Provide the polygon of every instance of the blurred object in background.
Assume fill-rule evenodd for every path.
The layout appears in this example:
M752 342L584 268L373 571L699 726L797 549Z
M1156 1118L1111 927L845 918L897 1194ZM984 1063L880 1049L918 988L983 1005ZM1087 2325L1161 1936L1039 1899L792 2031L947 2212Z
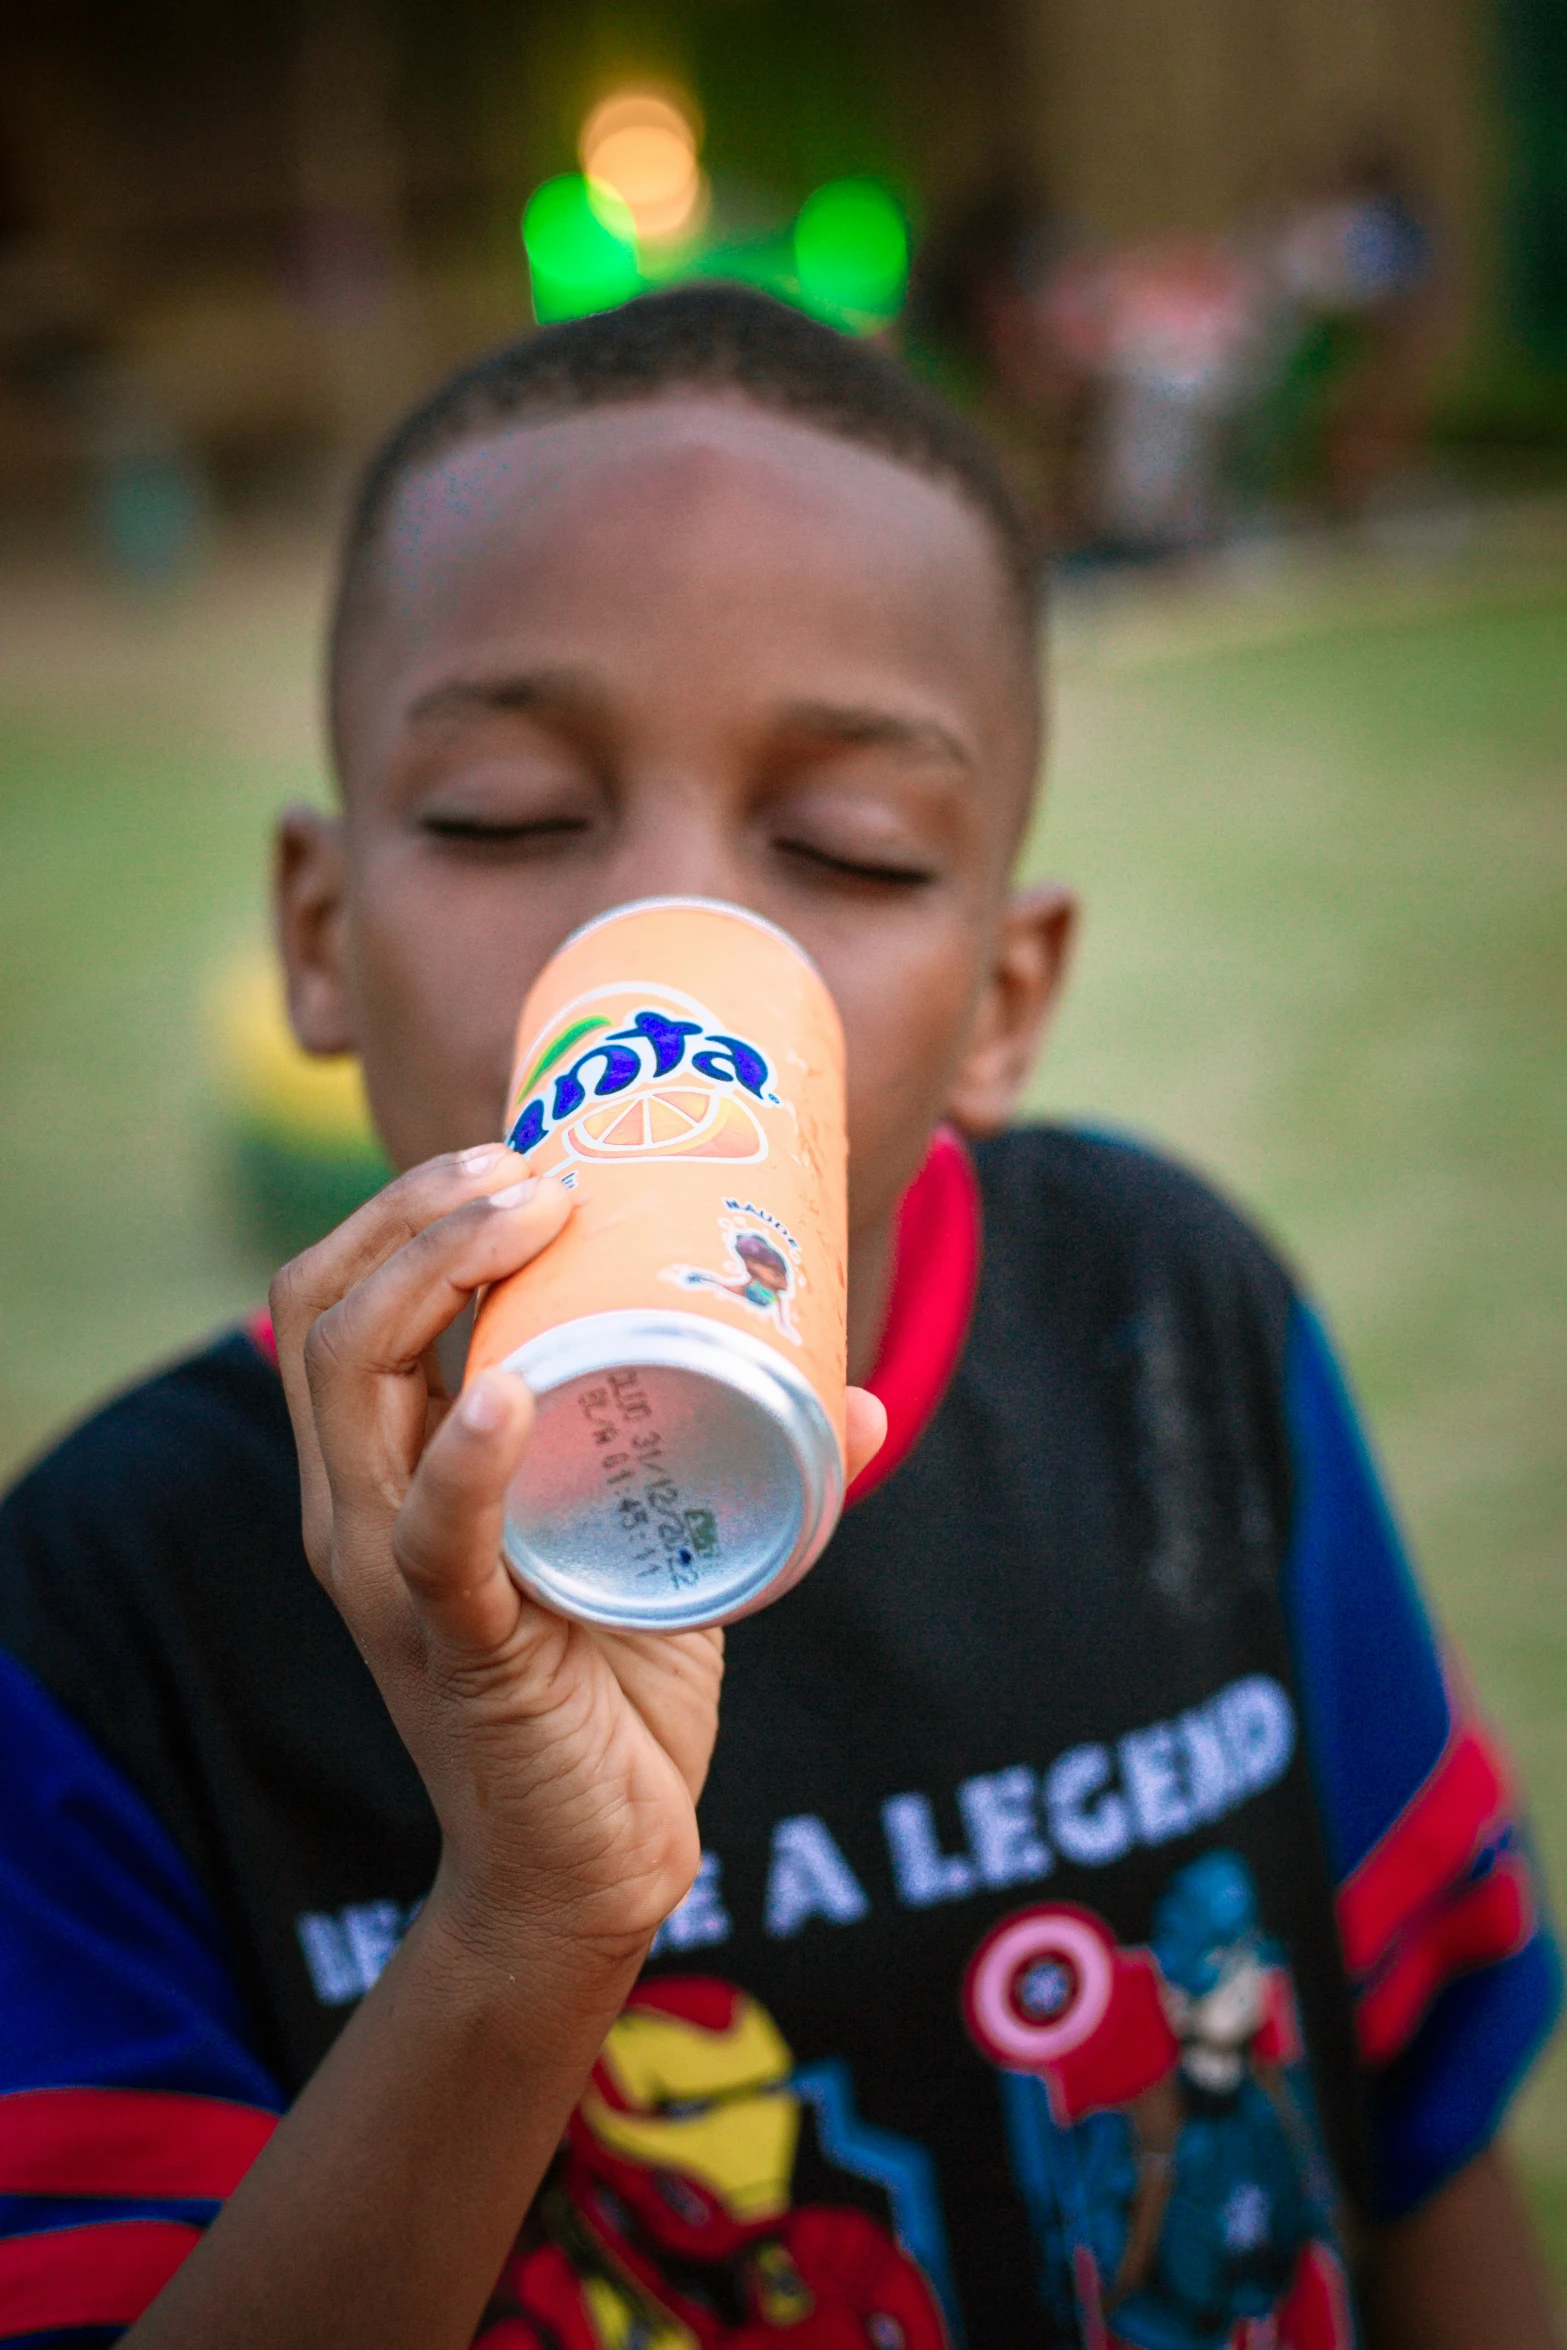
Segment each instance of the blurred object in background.
M1117 247L1064 223L1014 189L997 188L959 212L921 256L911 311L911 355L970 405L995 442L1037 520L1042 550L1103 560L1184 550L1215 536L1224 514L1227 428L1255 376L1261 292L1256 265L1223 239L1184 235L1137 240Z
M1318 494L1331 512L1351 519L1364 511L1378 488L1415 462L1424 446L1430 385L1443 331L1437 237L1429 210L1390 151L1369 144L1284 207L1268 252L1276 308L1273 326L1274 365L1254 417L1249 455L1252 480L1263 493L1292 488Z
M770 235L726 233L727 203L714 208L713 190L700 161L701 112L684 92L633 87L615 90L592 106L578 137L580 172L557 175L532 191L520 223L535 320L542 323L584 315L624 302L640 292L698 277L742 278L852 334L878 333L890 325L902 306L908 275L909 239L897 197L874 179L846 178L812 189L789 226Z
M534 316L542 324L611 307L670 277L697 256L710 208L710 185L699 161L702 138L701 115L685 91L635 86L614 89L589 109L576 141L581 172L560 175L534 190L523 211L522 230Z
M688 242L704 227L710 203L710 187L699 160L702 132L701 120L686 92L632 88L614 92L594 106L584 121L577 148L582 169L587 181L611 188L625 205L639 246L651 253Z
M971 199L931 236L915 264L906 340L910 359L976 416L1001 457L1018 495L1035 521L1042 552L1080 543L1092 531L1086 452L1094 410L1093 328L1083 314L1093 306L1093 268L1043 202L1016 185L998 184Z
M89 507L99 542L114 569L130 584L150 589L179 579L193 568L204 549L210 517L210 495L203 468L150 385L118 355L106 352L80 367L61 389L78 430L87 479Z
M1515 446L1529 465L1567 462L1567 40L1555 0L1369 0L1329 28L1308 1L976 0L960 13L925 0L695 0L535 0L508 12L480 0L264 0L247 12L126 11L110 0L78 0L70 10L9 11L0 102L0 541L66 524L129 581L179 579L230 525L334 512L354 460L425 382L504 335L694 273L739 277L858 334L898 331L912 251L919 273L907 347L976 407L1036 515L1042 544L1108 554L1182 551L1276 507L1354 517L1417 459L1426 432L1459 451ZM1308 154L1337 159L1257 222L1256 190Z
M151 588L180 577L202 552L210 517L210 494L203 467L161 400L156 383L132 353L116 348L102 321L102 306L62 246L23 235L0 243L0 486L23 499L53 490L81 506L100 552L129 584Z
M521 229L535 320L542 324L588 315L624 302L643 290L640 252L632 212L614 188L580 174L563 174L535 188L523 211Z
M792 229L793 283L785 279L776 290L809 312L848 333L874 334L892 325L902 307L909 277L909 236L896 196L873 179L858 178L833 181L814 190L801 206Z
M1286 208L1279 221L1217 234L1174 233L1113 244L1067 226L1013 189L996 189L962 210L928 242L917 269L909 326L910 354L981 420L1038 521L1042 549L1098 563L1182 553L1216 541L1290 502L1353 518L1421 452L1436 337L1434 234L1388 162L1366 158Z
M1083 365L1095 368L1103 390L1098 426L1094 491L1087 502L1097 526L1097 544L1106 554L1138 556L1185 551L1214 539L1228 518L1226 460L1233 423L1255 380L1261 317L1261 290L1257 268L1247 256L1220 238L1175 237L1133 246L1108 258L1097 273L1091 296L1080 305Z
M1558 0L1499 0L1501 89L1508 112L1503 213L1506 284L1512 325L1527 353L1542 367L1567 374L1567 12Z
M222 1155L247 1239L273 1267L322 1237L390 1178L391 1172L371 1126L357 1059L309 1057L297 1044L288 1023L278 967L271 955L252 955L227 966L212 989L210 1005L215 1097Z
M393 110L397 69L393 25L376 0L315 0L303 11L294 63L294 131L297 213L285 247L282 280L309 323L324 361L337 440L348 452L365 448L411 400L426 381L430 365L405 264L400 161L402 147Z

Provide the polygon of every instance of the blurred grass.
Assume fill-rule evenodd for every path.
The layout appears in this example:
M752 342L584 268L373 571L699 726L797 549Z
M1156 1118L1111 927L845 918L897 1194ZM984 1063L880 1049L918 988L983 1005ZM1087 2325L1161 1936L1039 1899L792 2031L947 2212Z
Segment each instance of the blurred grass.
M1567 1391L1567 1109L1562 1081L1563 870L1567 855L1567 512L1537 507L1493 514L1465 538L1345 550L1072 596L1057 615L1055 783L1029 862L1077 879L1090 907L1075 984L1034 1094L1036 1106L1142 1129L1186 1154L1250 1204L1312 1273L1369 1404L1392 1481L1442 1611L1522 1762L1558 1895L1567 1878L1567 1629L1561 1398ZM262 934L267 826L280 802L324 790L313 722L319 555L277 547L227 555L184 601L133 607L63 570L0 577L0 1186L0 1470L14 1465L91 1399L259 1298L266 1272L240 1237L213 1124L201 1003L213 967ZM1516 2135L1563 2291L1567 2291L1567 2057L1556 2055L1525 2094Z
M0 1213L0 1469L36 1448L64 1415L262 1297L266 1281L228 1208L210 1102L204 1006L210 975L235 950L264 936L268 824L281 801L322 791L313 722L317 590L314 558L278 552L229 566L188 595L132 604L62 569L0 578L0 1127L7 1139Z

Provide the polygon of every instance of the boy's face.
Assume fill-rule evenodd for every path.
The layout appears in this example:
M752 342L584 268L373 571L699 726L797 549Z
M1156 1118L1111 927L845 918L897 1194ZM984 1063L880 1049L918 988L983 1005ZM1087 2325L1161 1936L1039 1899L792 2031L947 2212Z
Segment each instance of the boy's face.
M380 1133L400 1166L498 1135L519 1007L530 982L569 931L619 902L654 895L707 895L751 907L795 936L822 968L847 1032L852 1234L881 1231L943 1113L978 1128L1004 1121L1057 973L1071 914L1062 892L1008 905L1007 873L1031 799L1037 750L1032 671L987 527L952 489L863 449L735 401L692 396L578 412L460 447L403 486L339 678L338 739L346 811L338 825L299 815L284 824L279 892L295 1023L309 1048L359 1051Z

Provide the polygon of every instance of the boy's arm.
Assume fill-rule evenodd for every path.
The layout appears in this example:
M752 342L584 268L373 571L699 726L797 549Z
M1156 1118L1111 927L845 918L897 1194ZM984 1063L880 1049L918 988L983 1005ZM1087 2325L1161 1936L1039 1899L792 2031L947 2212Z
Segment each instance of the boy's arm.
M1377 2246L1371 2296L1372 2338L1377 2350L1550 2350L1560 2350L1561 2341L1551 2295L1511 2164L1494 2145L1473 2159L1413 2214L1383 2229Z
M444 1852L434 1887L403 1947L190 2258L126 2338L136 2349L289 2350L455 2350L471 2341L513 2239L653 1932L691 1880L698 1852L694 1807L714 1737L722 1645L717 1633L642 1640L596 1635L527 1604L499 1561L502 1496L528 1439L532 1401L519 1380L492 1371L450 1409L424 1370L435 1338L478 1287L515 1269L548 1243L571 1205L554 1187L513 1184L517 1160L499 1152L437 1162L402 1179L281 1276L273 1294L281 1363L300 1452L307 1551L369 1662L439 1814Z
M471 2342L527 2208L545 2172L638 1962L573 1951L566 1942L544 1952L523 1932L484 1951L431 1902L271 2141L173 2280L125 2339L136 2350L274 2350L282 2342L294 2350L457 2350Z
M1316 1316L1296 1301L1285 1362L1296 1516L1286 1585L1310 1752L1338 1891L1336 1905L1368 2095L1376 2227L1372 2288L1378 2350L1490 2350L1490 2344L1545 2345L1554 2339L1537 2250L1497 2133L1511 2093L1554 2021L1559 2001L1558 1964L1505 1761L1447 1668L1328 1338Z
M513 2241L655 1930L690 1885L700 1851L694 1810L715 1735L723 1642L717 1632L638 1638L571 1625L526 1601L499 1558L503 1496L528 1442L533 1402L521 1380L491 1370L449 1408L432 1369L434 1342L478 1289L529 1262L564 1224L571 1198L553 1185L514 1181L517 1159L500 1147L431 1163L396 1182L274 1284L273 1319L300 1459L306 1552L361 1648L429 1792L443 1835L438 1878L403 1946L189 2259L125 2340L148 2350L460 2350L471 2341ZM851 1469L875 1449L880 1407L855 1396Z

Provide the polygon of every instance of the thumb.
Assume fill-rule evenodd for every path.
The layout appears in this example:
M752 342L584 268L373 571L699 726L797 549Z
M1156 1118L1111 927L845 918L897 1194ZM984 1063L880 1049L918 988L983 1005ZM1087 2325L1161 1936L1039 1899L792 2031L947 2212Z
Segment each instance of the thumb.
M846 1390L845 1420L846 1481L850 1483L880 1450L887 1433L887 1412L880 1399L867 1389L851 1386Z
M434 1632L455 1649L484 1652L499 1646L515 1629L524 1601L500 1554L506 1491L526 1451L534 1420L534 1398L523 1379L497 1367L472 1379L427 1446L398 1515L393 1535L393 1555L418 1612Z

